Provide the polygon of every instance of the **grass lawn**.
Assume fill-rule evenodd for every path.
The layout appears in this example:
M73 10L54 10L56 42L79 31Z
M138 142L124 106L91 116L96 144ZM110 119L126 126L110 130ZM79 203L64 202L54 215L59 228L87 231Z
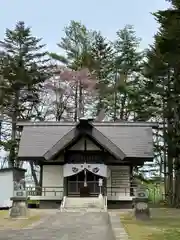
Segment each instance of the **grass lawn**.
M18 229L27 227L35 222L39 221L41 219L41 215L39 214L31 214L31 212L30 211L30 215L28 219L11 219L7 216L9 216L9 211L7 210L1 210L0 213L0 230L9 229Z
M158 209L151 209L151 219L148 221L138 221L134 218L133 213L126 213L120 215L121 221L125 228L131 240L179 240L180 238L180 210L176 209L167 209L169 208L160 209L156 208Z

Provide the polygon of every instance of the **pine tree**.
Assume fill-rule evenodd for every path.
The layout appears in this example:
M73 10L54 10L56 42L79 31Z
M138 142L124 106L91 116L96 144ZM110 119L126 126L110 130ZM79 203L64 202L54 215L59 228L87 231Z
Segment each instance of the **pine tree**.
M114 43L115 52L114 67L114 75L115 73L114 82L114 95L112 103L113 103L113 119L116 120L116 119L127 120L134 118L135 112L135 104L134 100L138 99L140 88L140 81L143 53L138 50L140 41L136 36L136 34L132 26L127 25L122 29L117 32L117 38Z
M180 67L180 57L179 59L180 51L180 30L179 16L180 18L179 5L180 1L171 1L173 5L173 8L155 13L154 16L160 25L159 32L155 36L155 42L148 55L148 72L150 79L147 83L147 91L149 91L151 86L151 93L152 103L158 104L158 98L160 110L159 113L163 127L162 129L164 134L164 160L165 168L167 168L167 180L166 193L168 196L169 203L179 207L180 203L180 192L178 186L180 182L180 158L179 153L180 127L179 123L180 119L179 113L180 109ZM173 172L175 169L175 182L173 178Z
M102 36L100 32L96 32L98 33L94 33L94 40L92 44L91 53L93 64L93 71L98 81L97 86L99 94L98 95L98 102L96 107L96 114L99 115L101 110L108 107L105 104L108 91L109 84L111 84L110 77L113 67L113 49L109 42Z
M16 159L16 153L18 142L16 141L17 125L17 121L23 117L27 118L31 118L33 116L28 116L28 113L38 101L38 93L43 83L51 74L47 66L48 57L46 57L47 53L43 51L44 45L40 44L41 39L32 36L31 29L28 27L26 27L24 22L18 22L13 30L7 29L6 31L4 40L0 42L1 47L0 58L0 74L3 78L5 89L6 95L2 102L1 107L5 115L7 115L11 122L11 137L6 147L10 151L9 158L9 165L13 167Z
M90 71L92 67L92 59L90 54L91 44L91 38L93 37L93 33L92 32L87 30L87 29L84 25L79 22L73 21L71 21L69 25L64 28L65 35L61 40L61 42L57 44L64 52L65 53L63 56L55 53L50 53L50 56L54 59L58 61L59 63L63 64L70 69L75 71L78 72L87 67ZM78 79L74 85L74 97L73 95L74 107L75 111L74 112L74 119L76 122L79 116L77 115L83 115L84 113L84 99L83 95L85 96L83 85Z

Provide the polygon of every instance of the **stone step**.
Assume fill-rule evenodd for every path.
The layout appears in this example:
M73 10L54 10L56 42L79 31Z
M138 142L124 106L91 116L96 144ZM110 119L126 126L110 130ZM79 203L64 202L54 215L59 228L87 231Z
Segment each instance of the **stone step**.
M77 209L73 208L61 208L61 212L78 212L76 213L81 212L106 212L106 210L105 209L95 208L97 209L91 208L75 208Z
M66 198L66 202L68 203L68 202L76 204L86 203L90 203L88 202L92 203L96 203L100 202L100 199L98 198L93 199L95 198L91 199L92 198Z
M100 203L83 203L76 205L78 204L70 203L65 203L65 207L77 207L92 208L100 208L104 206Z
M65 212L69 211L70 212L76 212L80 211L91 212L101 212L99 211L105 212L106 210L104 205L104 201L103 198L78 198L66 197L65 202L63 207L61 207L61 211Z
M103 201L101 199L97 198L66 198L65 205L65 207L81 207L92 208L96 208L103 207Z
M95 209L102 209L105 207L101 206L95 206L90 204L86 206L81 206L83 205L79 206L67 205L63 206L66 208L73 209L83 208L82 209L90 208Z

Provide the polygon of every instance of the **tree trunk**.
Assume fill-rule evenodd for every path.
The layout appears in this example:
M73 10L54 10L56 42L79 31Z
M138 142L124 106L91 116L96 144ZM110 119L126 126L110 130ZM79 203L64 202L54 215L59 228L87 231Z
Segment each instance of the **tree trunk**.
M74 102L75 108L74 117L74 121L77 122L77 118L78 106L78 82L75 87L75 97L74 101L76 102Z
M180 161L179 156L177 159L176 157L175 164L175 168L176 168L175 172L174 187L174 199L173 204L176 208L180 208Z
M163 142L164 140L163 145L163 156L164 160L162 163L162 159L160 165L163 165L164 173L164 188L165 196L169 195L168 194L167 179L167 153L166 138L166 120L164 114L165 109L164 107L164 103L163 104ZM160 170L160 174L162 172L161 168ZM164 102L164 99L163 101Z
M113 121L115 122L117 119L117 99L118 101L117 96L117 70L116 73L115 79L114 94L114 110Z
M13 104L12 122L11 129L12 133L11 134L11 144L10 148L9 159L8 163L9 167L14 167L15 163L16 162L17 167L19 167L19 163L17 163L16 160L16 140L17 124L17 120L19 108L18 109L19 99L19 90L17 90L15 94L15 96Z
M127 95L125 91L124 93L124 96L122 98L121 103L120 118L122 120L124 120L125 114L125 108L127 99ZM123 77L124 84L125 82L126 84L128 76L126 72Z
M36 187L39 186L39 182L37 176L35 168L34 163L33 161L29 161L31 172L34 182Z
M82 85L80 80L79 85L79 116L77 117L83 117L83 90Z
M168 148L167 157L168 155L167 160L167 166L168 170L166 171L168 172L167 175L167 193L168 199L167 199L170 206L172 206L173 202L173 158L172 151L173 153L171 141L170 137L172 136L172 123L171 125L169 118L168 120L168 133L167 146Z

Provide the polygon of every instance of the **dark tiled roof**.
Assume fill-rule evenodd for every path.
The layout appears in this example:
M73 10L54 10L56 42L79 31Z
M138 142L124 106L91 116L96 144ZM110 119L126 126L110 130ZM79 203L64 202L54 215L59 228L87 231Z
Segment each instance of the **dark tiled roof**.
M60 150L60 149L64 149L73 139L77 139L78 137L82 137L81 133L85 134L93 139L105 149L110 153L117 159L123 160L126 156L125 155L121 150L121 149L114 144L110 139L105 136L95 127L92 128L90 132L86 129L83 130L83 132L79 132L75 127L66 134L51 148L45 153L44 158L47 160L49 160L56 156Z
M91 124L95 127L94 130L98 130L103 136L107 138L107 143L108 145L108 140L128 157L145 158L153 158L153 145L152 128L156 124L137 122L123 122L113 123L105 122L97 123L95 122ZM17 124L23 126L23 130L20 142L19 154L17 155L20 157L42 157L65 136L69 132L76 126L76 123L70 123L48 122L41 122L35 123L26 122Z

